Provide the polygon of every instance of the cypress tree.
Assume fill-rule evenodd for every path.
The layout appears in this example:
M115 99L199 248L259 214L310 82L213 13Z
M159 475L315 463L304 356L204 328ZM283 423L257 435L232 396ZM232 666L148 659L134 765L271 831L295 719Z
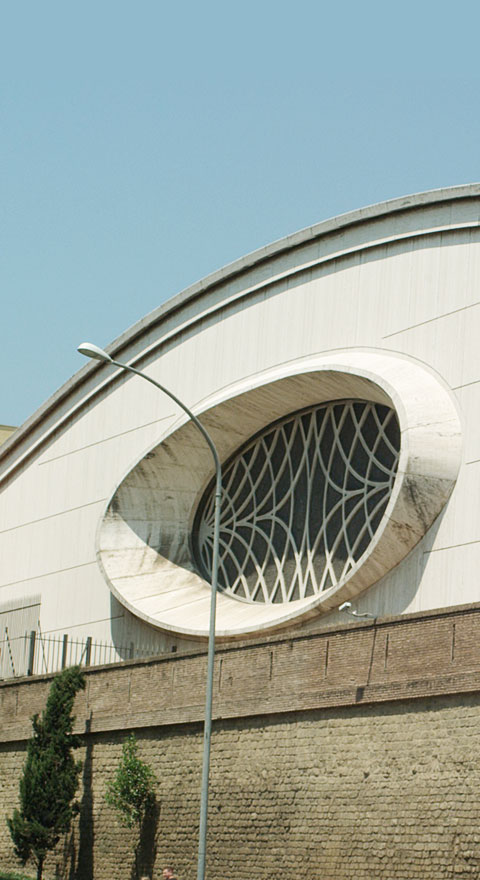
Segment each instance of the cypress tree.
M42 716L32 716L33 735L28 744L26 761L20 783L20 806L7 821L16 854L24 864L32 857L37 865L37 880L42 878L43 866L47 853L55 847L61 836L69 830L73 816L79 809L73 802L77 787L81 764L74 759L72 751L80 745L80 738L72 734L74 719L72 711L76 693L85 687L85 677L78 666L65 670L53 680Z

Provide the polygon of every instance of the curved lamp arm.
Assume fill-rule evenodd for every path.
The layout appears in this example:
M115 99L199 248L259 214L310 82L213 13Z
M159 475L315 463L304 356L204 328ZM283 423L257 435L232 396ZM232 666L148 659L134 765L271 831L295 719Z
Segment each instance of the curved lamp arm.
M207 672L202 775L197 876L197 880L204 880L205 874L209 781L212 710L215 639L216 601L218 582L219 552L220 520L222 481L221 462L215 445L210 435L200 421L176 395L151 377L133 367L113 359L103 350L91 343L82 343L77 350L83 355L117 367L125 371L136 375L150 383L173 400L188 416L201 433L211 450L215 465L216 478L211 593Z

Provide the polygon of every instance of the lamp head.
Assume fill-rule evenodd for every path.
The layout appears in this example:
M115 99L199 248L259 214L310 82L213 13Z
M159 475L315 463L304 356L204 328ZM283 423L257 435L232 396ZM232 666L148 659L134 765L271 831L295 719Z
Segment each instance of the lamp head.
M103 350L99 347L91 343L85 342L78 345L77 351L81 354L89 358L98 360L103 362L110 363L112 362L112 358Z

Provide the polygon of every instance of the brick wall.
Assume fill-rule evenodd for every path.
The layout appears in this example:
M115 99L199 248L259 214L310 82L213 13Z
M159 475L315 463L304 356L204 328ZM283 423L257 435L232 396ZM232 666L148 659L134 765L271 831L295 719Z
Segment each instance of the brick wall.
M302 636L298 633L218 649L216 664L215 722L212 743L211 800L208 857L208 880L277 879L280 873L304 872L323 880L474 878L480 870L480 606L471 607L352 626ZM132 872L132 833L121 827L104 800L105 786L118 761L125 730L136 729L141 755L156 772L159 815L152 815L144 832L138 868L158 877L164 864L173 861L183 880L193 880L195 873L202 741L205 653L200 652L89 670L87 691L76 700L77 729L89 728L86 743L80 818L73 835L48 863L47 874L60 873L72 880L125 880ZM43 707L50 679L44 678L1 685L0 793L2 814L9 814L17 801L18 778L30 729L28 717ZM4 820L0 817L0 862L5 868L16 866Z

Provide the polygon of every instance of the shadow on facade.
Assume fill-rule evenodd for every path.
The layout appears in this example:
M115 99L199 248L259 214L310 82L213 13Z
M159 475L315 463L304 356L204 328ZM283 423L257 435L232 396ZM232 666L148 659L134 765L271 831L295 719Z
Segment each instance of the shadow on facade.
M155 864L157 851L157 837L160 814L160 804L155 800L146 812L142 822L140 830L139 841L135 851L135 860L131 872L131 880L136 880L143 876L152 876Z
M88 737L86 747L82 776L83 794L80 806L78 829L79 840L78 845L78 857L76 867L73 859L69 860L71 867L67 880L93 880L94 874L94 841L93 792L92 784L93 776L93 744L90 736L91 718L87 720L85 733Z
M177 641L155 629L135 616L117 600L115 596L111 593L110 604L111 638L117 652L122 660L138 659L176 650L171 646Z

